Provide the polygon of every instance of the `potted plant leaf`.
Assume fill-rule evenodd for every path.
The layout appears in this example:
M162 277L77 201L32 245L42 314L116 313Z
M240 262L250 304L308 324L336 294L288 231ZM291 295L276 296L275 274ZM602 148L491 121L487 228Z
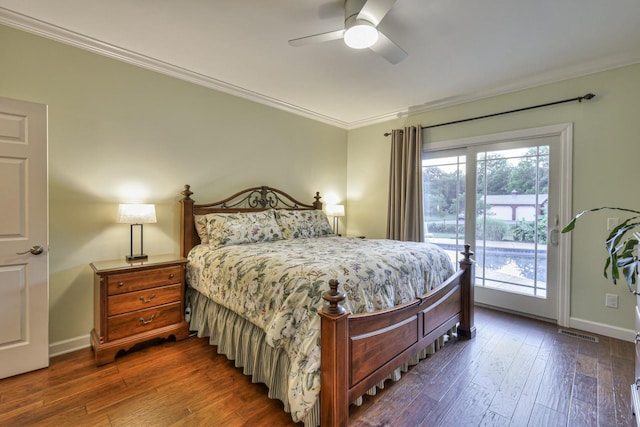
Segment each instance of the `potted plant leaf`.
M569 224L562 229L562 233L566 233L571 231L575 228L577 220L582 216L588 213L603 210L613 210L622 211L633 215L621 223L612 230L605 241L606 248L608 254L604 264L604 276L611 279L615 285L620 277L619 269L622 269L623 274L630 292L637 294L636 285L639 263L637 250L640 239L640 233L637 231L632 232L635 228L640 226L640 211L630 209L614 207L600 207L582 211L573 218Z

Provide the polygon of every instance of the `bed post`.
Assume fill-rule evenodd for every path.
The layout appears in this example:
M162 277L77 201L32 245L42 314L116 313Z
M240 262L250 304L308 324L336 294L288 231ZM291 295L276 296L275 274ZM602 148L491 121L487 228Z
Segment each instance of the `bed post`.
M322 210L322 206L323 206L322 202L320 202L321 197L319 192L316 192L316 196L315 194L314 199L315 200L312 205L313 205L314 209L318 210Z
M321 409L320 414L322 427L330 426L335 427L348 425L349 408L348 395L348 372L347 368L348 362L348 315L343 307L338 304L345 299L347 295L338 292L338 281L333 279L329 281L330 291L323 294L323 299L329 303L318 313L321 317L321 380L320 399Z
M469 339L475 337L476 331L474 323L474 282L475 278L474 263L470 258L473 254L470 250L470 245L465 243L462 255L465 257L459 262L461 270L464 270L464 274L461 279L462 301L462 319L458 328L458 335Z
M195 228L193 212L194 202L189 196L193 194L190 190L190 185L185 185L184 190L180 193L185 197L180 200L181 212L181 223L182 225L180 229L181 236L180 237L180 257L186 257L190 249L194 247L196 243L194 239Z

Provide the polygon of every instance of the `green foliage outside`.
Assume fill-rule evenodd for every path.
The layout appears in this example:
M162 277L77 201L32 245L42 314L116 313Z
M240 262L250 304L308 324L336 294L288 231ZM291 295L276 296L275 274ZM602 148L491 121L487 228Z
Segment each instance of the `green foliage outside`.
M485 195L532 194L548 194L549 151L547 146L529 148L526 152L510 158L503 157L501 153L490 153L485 156L480 152L476 166L476 237L494 241L507 241L535 242L547 244L547 217L546 212L538 216L538 223L521 219L513 223L493 218L485 215L492 207L485 203ZM465 211L466 185L464 160L458 158L459 164L453 160L447 167L429 166L423 168L424 216L427 223L427 233L441 237L451 237L464 234L464 220L461 214Z
M510 194L514 191L519 194L535 194L537 188L539 194L548 194L548 147L539 147L540 153L535 147L529 149L519 160L516 164L496 153L492 153L478 161L476 181L478 201L483 200L484 195L503 195ZM424 167L423 172L423 193L425 204L425 215L429 218L456 215L463 211L466 190L464 164L456 170L446 171L439 167ZM480 215L490 207L478 203L479 208L475 215Z
M487 217L486 221L478 220L476 224L476 237L494 241L502 241L509 240L534 243L536 238L535 229L535 222L520 220L513 224L507 224L506 222ZM464 234L464 224L447 223L437 222L428 222L427 227L430 234L446 237ZM539 244L546 244L547 240L547 216L542 215L538 223L538 232L537 236ZM486 236L484 234L485 223L486 225Z
M531 242L535 242L535 222L520 220L513 226L512 236L515 241ZM537 228L538 238L538 242L542 244L547 244L547 216L545 215L540 217Z
M476 222L476 237L486 240L499 241L505 240L505 238L509 232L509 226L503 221L487 217Z

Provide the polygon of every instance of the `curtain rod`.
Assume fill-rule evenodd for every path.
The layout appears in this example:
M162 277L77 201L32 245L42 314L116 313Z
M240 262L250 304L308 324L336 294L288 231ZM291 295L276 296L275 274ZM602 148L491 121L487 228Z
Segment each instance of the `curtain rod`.
M493 117L517 112L560 104L575 101L582 102L582 100L589 100L595 97L596 95L592 93L588 93L583 96L559 101L536 105L512 110L496 113L480 116L458 120L449 122L426 126L422 126L421 129L425 129L461 123L475 120ZM386 137L392 134L388 132L383 135Z

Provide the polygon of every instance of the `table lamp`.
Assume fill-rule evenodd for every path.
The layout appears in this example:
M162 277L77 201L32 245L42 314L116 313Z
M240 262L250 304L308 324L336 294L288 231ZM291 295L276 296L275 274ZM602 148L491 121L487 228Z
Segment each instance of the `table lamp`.
M326 214L333 217L334 227L334 231L336 235L339 235L338 224L338 217L345 217L345 209L344 205L326 205Z
M155 208L155 204L120 204L118 212L118 223L125 223L130 224L130 254L125 257L126 261L131 262L148 260L148 256L143 252L143 224L148 223L157 223ZM133 232L134 226L140 226L140 253L134 255L133 250Z

